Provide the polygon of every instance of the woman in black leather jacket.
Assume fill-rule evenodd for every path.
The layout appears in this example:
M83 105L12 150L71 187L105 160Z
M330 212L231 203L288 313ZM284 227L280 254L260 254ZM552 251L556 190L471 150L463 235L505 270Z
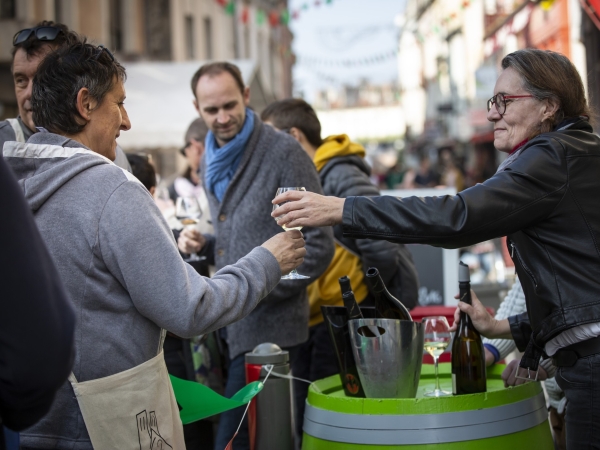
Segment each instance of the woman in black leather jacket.
M525 49L507 55L502 62L503 71L497 80L493 96L488 102L488 120L494 123L494 146L509 155L492 178L453 196L410 198L323 197L312 193L289 193L274 199L274 203L290 202L277 209L280 223L292 227L342 224L345 235L407 243L420 243L451 248L462 247L507 234L509 249L526 296L528 314L512 317L507 322L490 322L473 309L460 304L461 309L468 310L488 337L513 337L521 351L526 351L519 366L536 371L541 356L551 357L558 368L556 377L568 400L566 421L568 449L600 448L600 336L600 210L598 206L600 163L600 138L594 134L588 121L589 112L581 79L574 66L565 56L549 51Z

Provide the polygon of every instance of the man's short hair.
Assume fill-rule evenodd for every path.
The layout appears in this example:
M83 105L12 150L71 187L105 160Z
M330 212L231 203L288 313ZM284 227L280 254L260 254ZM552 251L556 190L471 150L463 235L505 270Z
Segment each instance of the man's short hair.
M261 119L272 123L274 127L280 130L288 130L293 127L297 128L303 133L310 144L317 148L322 145L321 130L321 125L315 111L305 100L291 98L273 102L269 105L261 112Z
M148 156L144 156L136 154L126 154L128 160L131 166L133 175L140 180L149 192L151 188L156 186L156 174L155 170L153 166L149 161Z
M51 41L38 39L33 32L27 40L12 47L12 54L13 60L16 53L19 49L23 49L28 57L34 56L40 54L46 47L50 47L54 49L66 45L71 45L80 42L81 38L78 34L71 30L65 25L60 23L56 23L52 21L42 21L31 28L42 27L55 27L61 30L55 39Z
M225 72L229 73L234 79L242 94L244 93L245 86L240 69L235 65L228 62L221 61L217 62L208 63L200 67L193 76L191 82L191 88L195 98L196 96L196 87L200 78L205 75L210 76L215 76Z
M192 139L202 143L204 142L209 130L205 122L201 118L197 118L190 124L186 132L184 142L184 146L180 150L181 154L185 156L185 150L190 144Z
M86 123L77 109L77 94L83 87L87 88L91 97L100 105L106 95L113 87L116 82L125 81L126 77L125 69L105 47L88 44L85 39L81 42L71 45L66 45L49 54L40 64L34 78L31 99L33 118L35 124L57 134L75 134L82 131Z

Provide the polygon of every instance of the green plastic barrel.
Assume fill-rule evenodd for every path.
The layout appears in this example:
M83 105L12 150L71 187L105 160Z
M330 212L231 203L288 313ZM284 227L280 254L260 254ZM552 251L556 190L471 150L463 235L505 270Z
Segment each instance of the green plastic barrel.
M315 382L310 386L304 420L304 433L302 450L357 450L361 449L468 450L509 450L525 448L542 450L554 448L549 424L547 410L541 384L537 382L530 382L516 387L504 388L501 376L503 364L487 369L487 393L437 398L424 397L423 392L434 388L434 373L432 365L423 365L417 397L413 399L366 399L346 397L337 375ZM441 388L451 392L450 364L440 364Z

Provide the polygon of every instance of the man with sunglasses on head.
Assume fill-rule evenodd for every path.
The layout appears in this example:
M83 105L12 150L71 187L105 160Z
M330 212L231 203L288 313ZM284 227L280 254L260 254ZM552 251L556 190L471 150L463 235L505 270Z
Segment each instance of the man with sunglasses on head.
M37 131L33 119L31 104L31 96L33 81L39 65L49 53L64 45L70 45L81 41L81 37L76 33L70 30L66 25L49 21L42 21L32 28L23 29L15 34L13 38L12 61L11 70L15 84L15 92L19 113L19 117L0 121L0 151L6 141L26 142ZM115 164L131 172L131 168L122 149L117 146Z

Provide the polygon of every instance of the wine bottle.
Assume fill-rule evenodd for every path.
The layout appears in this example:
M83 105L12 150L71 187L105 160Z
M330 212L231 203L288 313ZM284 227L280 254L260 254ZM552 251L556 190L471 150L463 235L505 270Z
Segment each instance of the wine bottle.
M350 280L347 276L339 277L339 282L342 294L343 301L348 313L349 320L358 319L362 319L363 316L357 303L353 292L351 288Z
M470 394L486 392L486 372L484 347L479 333L475 328L468 314L460 312L460 321L452 345L452 358L451 362L453 393L455 395ZM460 300L472 305L469 267L461 261L459 265L459 278Z
M373 295L375 300L375 307L378 317L381 318L403 320L413 320L407 308L396 298L389 293L383 281L377 268L371 266L366 273L366 280L370 291Z

